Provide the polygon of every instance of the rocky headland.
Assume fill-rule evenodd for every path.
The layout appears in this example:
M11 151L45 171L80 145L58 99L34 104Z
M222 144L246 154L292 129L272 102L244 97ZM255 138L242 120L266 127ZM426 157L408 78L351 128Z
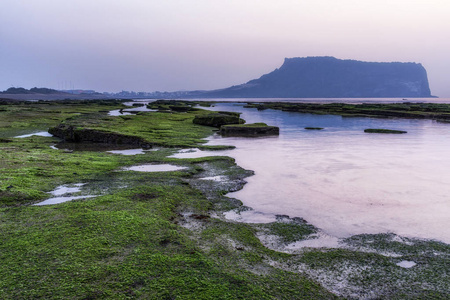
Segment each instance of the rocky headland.
M197 91L187 92L181 97L226 98L354 98L358 97L371 98L412 97L432 97L425 68L420 63L382 62L368 62L353 60L343 60L332 57L298 57L294 58L286 58L281 67L256 79L251 80L246 83L222 89L207 91Z

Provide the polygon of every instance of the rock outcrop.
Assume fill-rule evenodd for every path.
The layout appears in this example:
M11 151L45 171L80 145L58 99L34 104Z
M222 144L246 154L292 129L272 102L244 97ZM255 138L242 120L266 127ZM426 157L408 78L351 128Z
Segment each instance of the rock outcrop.
M241 113L227 112L219 112L217 113L213 113L202 115L198 115L193 119L193 123L200 125L216 127L221 127L222 125L235 124L244 124L246 120L244 120L239 117Z
M269 126L264 123L255 123L253 124L240 125L238 124L228 125L224 125L220 127L220 134L223 136L240 136L249 137L254 136L275 135L279 135L279 127L273 126Z
M218 90L198 92L191 92L189 96L193 97L250 98L346 98L363 97L367 98L376 97L431 97L426 70L421 64L393 62L389 63L367 62L352 60L342 60L331 57L307 57L305 58L286 58L282 66L270 73L263 75L258 79L252 80L244 84Z
M364 132L367 133L375 133L392 134L404 134L408 132L406 131L397 130L383 129L365 129Z
M57 126L50 128L48 132L57 137L69 142L91 142L102 143L115 144L134 145L139 146L143 148L151 148L152 146L142 138L138 137L103 131L91 129L79 128L69 125L61 124Z

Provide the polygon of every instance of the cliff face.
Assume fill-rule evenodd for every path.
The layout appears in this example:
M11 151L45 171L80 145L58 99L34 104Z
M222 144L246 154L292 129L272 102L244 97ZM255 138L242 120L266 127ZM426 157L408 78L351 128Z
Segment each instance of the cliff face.
M258 79L252 80L244 84L223 89L205 92L202 96L209 97L252 97L257 98L261 97L274 98L342 98L365 97L430 97L431 95L425 68L421 64L413 63L402 63L396 62L388 63L366 62L351 60L342 60L331 57L308 57L304 58L286 58L282 66L270 73L263 75Z

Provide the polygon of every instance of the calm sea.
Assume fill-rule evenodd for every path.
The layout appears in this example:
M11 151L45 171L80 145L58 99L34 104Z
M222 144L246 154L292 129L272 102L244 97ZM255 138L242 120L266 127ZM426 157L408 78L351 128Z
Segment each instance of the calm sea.
M280 136L265 138L243 138L212 136L208 144L219 145L233 145L237 148L223 153L236 159L238 165L255 171L255 175L247 179L248 183L243 189L229 195L241 200L247 205L262 213L286 214L292 217L301 217L331 235L338 237L347 237L355 234L392 232L403 236L434 239L450 243L450 125L429 120L363 118L348 118L331 115L317 115L268 110L245 109L240 103L220 103L209 109L242 112L242 116L248 123L261 122L280 127ZM369 134L362 131L367 128L405 129L408 133L403 135ZM396 101L433 102L450 103L450 99L402 99ZM326 128L320 131L305 131L306 126ZM351 100L357 102L368 102L373 99ZM291 101L311 101L305 99ZM258 102L262 99L250 99ZM393 100L381 99L387 102ZM336 102L345 102L340 99Z

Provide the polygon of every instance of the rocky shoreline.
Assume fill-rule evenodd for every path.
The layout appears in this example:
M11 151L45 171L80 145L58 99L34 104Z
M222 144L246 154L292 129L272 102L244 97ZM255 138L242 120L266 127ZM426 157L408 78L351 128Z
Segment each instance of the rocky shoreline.
M106 143L127 143L138 146L148 143L161 147L135 156L128 156L100 151L67 151L50 148L58 139L51 137L34 136L19 140L7 135L10 128L0 127L5 144L0 155L5 168L2 173L0 190L3 242L0 247L1 271L4 276L0 288L7 298L66 297L89 298L140 297L147 298L192 297L266 299L276 298L313 299L428 298L445 299L450 291L449 283L443 279L448 272L450 246L439 242L410 239L390 234L354 236L337 242L340 247L314 247L306 242L322 241L324 234L303 219L290 216L275 216L267 222L247 223L227 217L230 211L241 217L252 211L238 200L226 197L227 193L241 189L252 172L239 167L232 158L221 156L208 156L186 159L170 158L176 151L199 146L208 149L201 139L213 134L213 128L192 123L195 116L210 112L170 109L169 104L159 103L169 109L165 112L138 113L128 116L108 117L104 105L97 104L69 105L64 104L46 105L2 106L1 117L10 126L19 128L23 125L43 126L41 117L45 116L47 126L62 137L83 142L94 139ZM84 183L78 195L98 195L94 198L76 200L54 206L38 207L29 205L50 197L46 194L58 186L69 183ZM168 163L183 167L180 171L150 173L120 170L125 167L148 164ZM120 109L117 104L107 109ZM84 111L81 116L73 111Z

